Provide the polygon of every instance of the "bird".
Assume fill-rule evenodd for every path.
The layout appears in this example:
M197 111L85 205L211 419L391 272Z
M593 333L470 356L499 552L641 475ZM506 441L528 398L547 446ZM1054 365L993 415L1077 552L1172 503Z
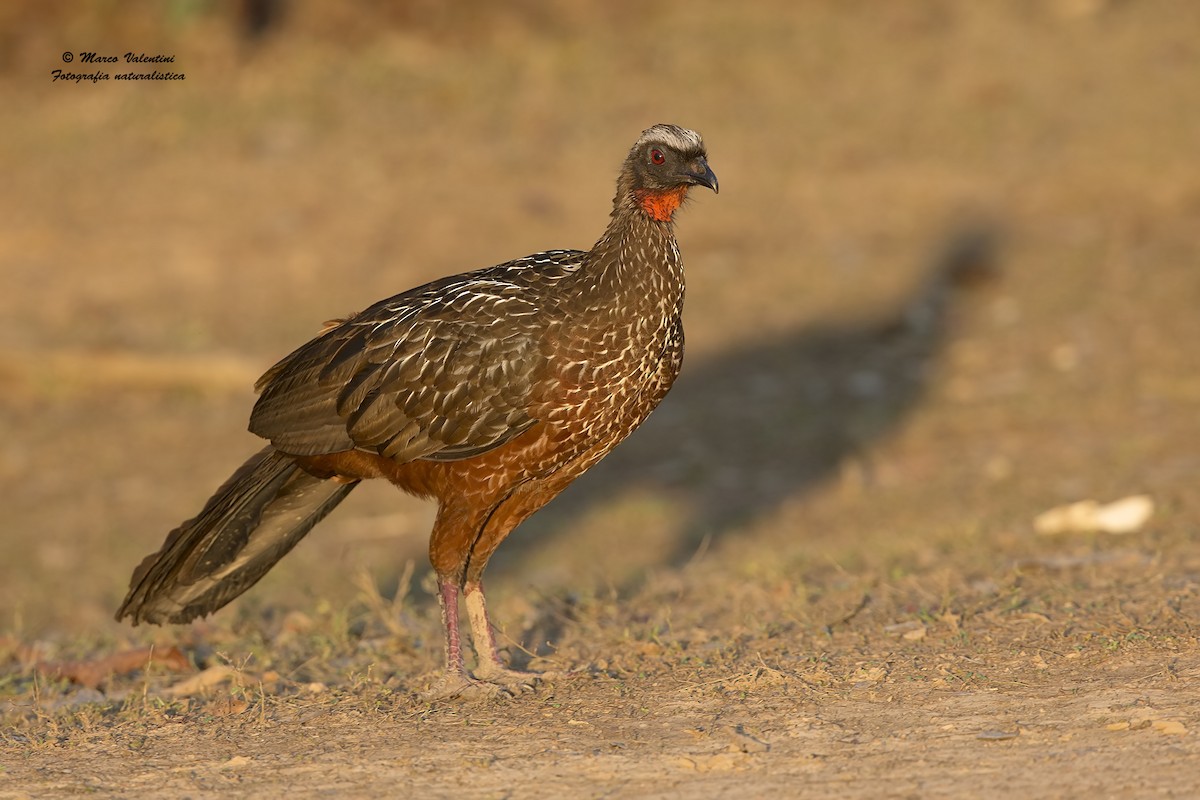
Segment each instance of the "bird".
M507 667L499 655L485 601L483 574L490 557L510 533L629 436L664 399L681 369L684 345L682 319L685 285L681 254L674 234L675 214L695 186L720 191L701 135L676 125L659 123L643 131L622 163L608 226L590 250L555 249L433 281L326 324L323 332L276 363L259 380L248 430L269 442L220 486L198 514L170 532L161 548L138 564L116 618L156 624L184 623L217 610L250 588L364 480L384 479L408 494L436 501L437 511L428 544L444 631L444 669L425 696L433 699L517 693L533 687L541 676ZM476 659L473 671L465 667L459 601L466 607Z

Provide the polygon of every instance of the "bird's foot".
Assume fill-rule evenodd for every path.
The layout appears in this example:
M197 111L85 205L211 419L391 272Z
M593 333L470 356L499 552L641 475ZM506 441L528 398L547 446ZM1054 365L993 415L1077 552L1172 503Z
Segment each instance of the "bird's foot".
M515 693L531 691L544 681L551 680L557 675L553 673L544 673L516 670L508 668L499 663L484 659L474 673L477 679L501 686Z
M457 670L444 673L427 691L421 694L421 699L427 702L457 699L504 699L532 691L543 683L559 676L557 672L532 672L510 669L500 664L485 662L471 674Z
M463 671L450 671L445 673L425 692L420 695L422 701L429 702L459 699L500 699L513 697L517 692L503 683L477 679Z

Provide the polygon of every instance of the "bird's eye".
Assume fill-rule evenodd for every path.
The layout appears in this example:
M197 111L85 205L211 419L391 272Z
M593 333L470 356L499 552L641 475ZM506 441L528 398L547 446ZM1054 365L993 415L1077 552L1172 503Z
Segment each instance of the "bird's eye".
M653 149L650 154L650 157L653 164L658 165L665 163L665 157L661 150L657 149Z

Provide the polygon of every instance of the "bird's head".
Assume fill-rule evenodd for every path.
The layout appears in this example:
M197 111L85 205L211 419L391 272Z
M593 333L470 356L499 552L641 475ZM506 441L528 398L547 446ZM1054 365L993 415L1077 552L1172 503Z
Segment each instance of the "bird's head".
M618 186L618 204L628 197L649 217L660 222L671 222L674 212L684 200L690 187L698 185L718 191L718 179L708 165L706 152L701 136L696 132L669 124L658 124L644 131L632 148L624 164Z

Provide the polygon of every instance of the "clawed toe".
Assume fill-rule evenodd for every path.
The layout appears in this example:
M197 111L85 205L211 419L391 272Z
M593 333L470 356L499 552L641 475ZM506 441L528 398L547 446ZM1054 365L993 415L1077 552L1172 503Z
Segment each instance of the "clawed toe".
M451 672L443 674L428 690L420 695L421 699L427 702L457 699L490 699L507 698L533 691L540 685L559 676L557 672L538 673L510 669L497 665L478 668L472 675L465 672Z
M420 695L422 700L428 702L458 699L487 699L510 698L516 693L509 686L496 682L485 680L479 680L465 673L452 672L445 674L432 685L430 689Z
M490 665L482 666L475 671L475 677L479 680L501 686L513 691L520 692L531 691L543 682L553 677L549 674L509 669L499 665Z

